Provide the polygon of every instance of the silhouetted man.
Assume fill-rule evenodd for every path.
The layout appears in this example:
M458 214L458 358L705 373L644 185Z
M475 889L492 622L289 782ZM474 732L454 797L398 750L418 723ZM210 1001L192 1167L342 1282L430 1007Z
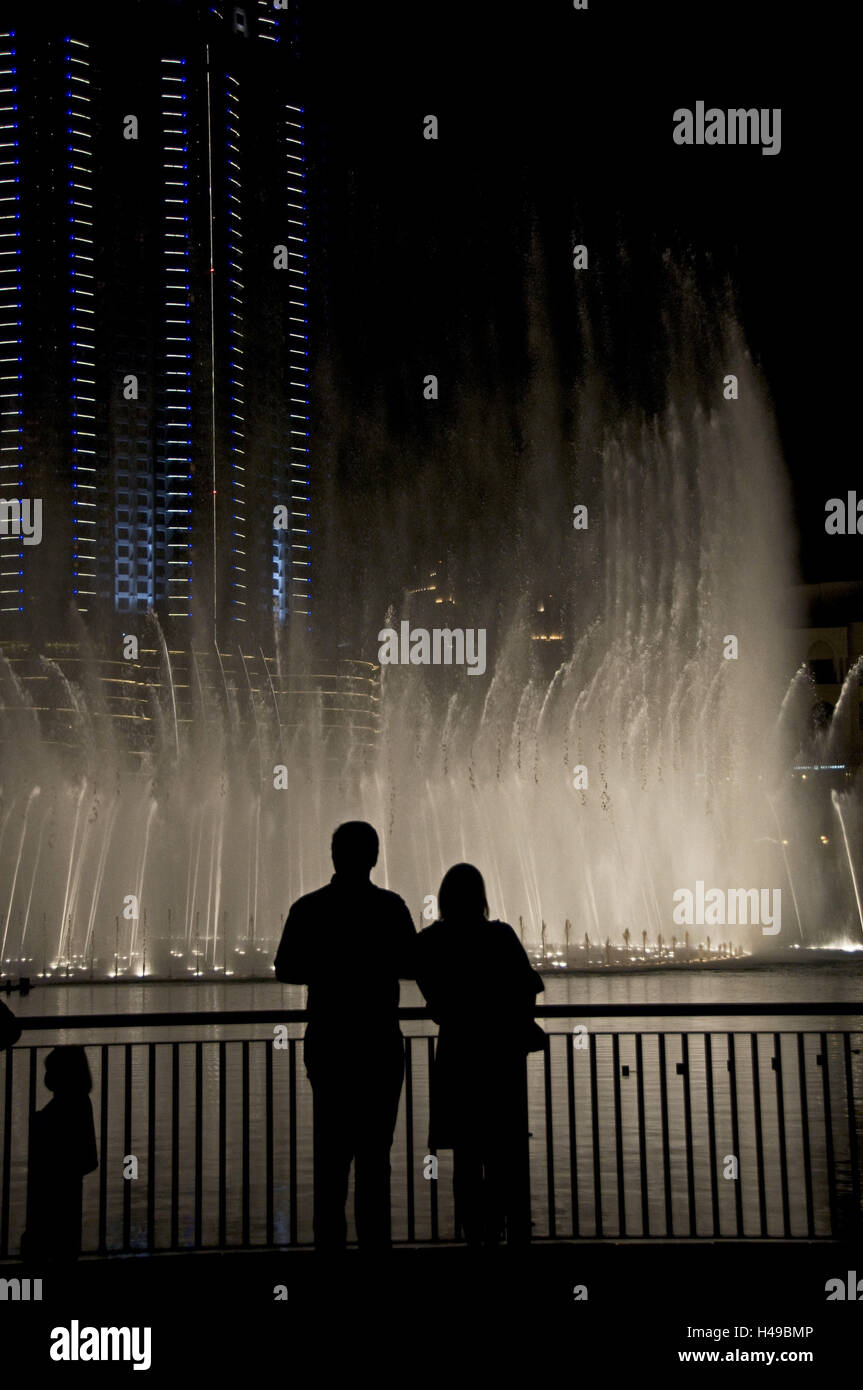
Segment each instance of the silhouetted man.
M396 894L371 884L370 872L378 860L379 841L373 827L361 821L339 825L332 838L333 877L328 885L297 900L290 909L275 962L276 977L282 982L308 985L308 1021L303 1055L314 1095L314 1240L319 1249L343 1248L346 1240L345 1207L351 1161L355 1162L357 1238L364 1248L390 1246L390 1153L404 1073L404 1048L398 1020L399 978L414 979L416 931L405 902Z

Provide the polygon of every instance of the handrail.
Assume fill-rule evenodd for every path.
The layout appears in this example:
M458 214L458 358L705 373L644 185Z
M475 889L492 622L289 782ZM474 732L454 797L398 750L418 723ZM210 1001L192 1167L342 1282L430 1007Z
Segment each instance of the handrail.
M863 1002L703 1003L646 1003L606 1004L585 1002L581 1004L536 1005L534 1015L538 1018L588 1018L806 1016L825 1017L833 1015L863 1018ZM224 1025L259 1023L302 1023L308 1021L308 1009L270 1009L257 1009L158 1013L27 1016L17 1015L16 1020L23 1031L49 1031L61 1029L159 1027L185 1027L215 1024ZM432 1021L429 1009L423 1006L407 1006L398 1009L399 1021Z
M854 1230L861 1202L863 1002L797 1002L536 1004L535 1017L550 1021L548 1047L536 1052L519 1085L519 1106L526 1106L517 1159L537 1222L536 1237L579 1239L843 1238ZM23 1180L34 1135L40 1055L63 1040L86 1042L93 1069L93 1107L102 1164L89 1189L89 1252L298 1247L310 1241L314 1203L313 1095L301 1064L302 1043L296 1026L276 1053L272 1025L307 1021L307 1009L274 1008L19 1017L24 1039L0 1063L0 1256L16 1247L26 1216ZM405 1029L405 1079L392 1155L394 1240L435 1244L459 1238L457 1212L446 1187L424 1181L436 1030L425 1026L421 1034ZM145 1188L136 1202L115 1158L121 1153L143 1155ZM740 1172L731 1197L722 1197L720 1159L740 1155ZM398 1010L401 1022L430 1019L422 1004ZM571 1041L575 1023L589 1035L575 1049Z

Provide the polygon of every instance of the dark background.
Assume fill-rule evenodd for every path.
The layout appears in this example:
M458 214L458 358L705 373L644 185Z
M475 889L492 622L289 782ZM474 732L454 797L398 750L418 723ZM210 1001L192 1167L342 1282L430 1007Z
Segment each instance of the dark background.
M322 310L318 335L318 425L331 485L359 504L356 527L368 526L370 495L405 523L406 492L425 515L433 498L462 485L453 472L454 440L465 399L520 391L528 366L526 285L537 285L563 380L578 381L594 345L621 403L653 412L663 406L671 288L663 255L694 274L709 311L732 306L769 388L793 489L802 578L811 581L858 577L858 537L826 537L824 503L855 486L856 460L844 437L847 406L854 397L854 365L845 348L856 286L850 212L850 101L843 75L848 38L833 13L760 4L711 7L591 2L583 13L563 1L528 5L306 5L303 36L309 114L317 126L313 157L317 191L312 265ZM677 147L672 140L672 113L701 99L710 107L782 107L782 152L768 157L757 147ZM589 245L592 269L578 277L570 265L573 242ZM422 399L422 379L429 371L440 375L441 399L432 405ZM423 116L439 118L439 140L422 139ZM517 440L511 462L501 461L500 487L517 463ZM709 355L711 326L705 321L703 342L693 347ZM343 543L355 546L359 536L347 521Z

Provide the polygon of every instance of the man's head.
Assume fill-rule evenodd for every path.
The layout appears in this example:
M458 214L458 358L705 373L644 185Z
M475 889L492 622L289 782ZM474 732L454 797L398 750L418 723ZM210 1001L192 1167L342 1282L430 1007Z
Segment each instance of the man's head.
M344 823L335 830L332 839L332 858L336 873L346 878L366 878L377 861L379 849L378 835L372 826L365 822L354 821Z

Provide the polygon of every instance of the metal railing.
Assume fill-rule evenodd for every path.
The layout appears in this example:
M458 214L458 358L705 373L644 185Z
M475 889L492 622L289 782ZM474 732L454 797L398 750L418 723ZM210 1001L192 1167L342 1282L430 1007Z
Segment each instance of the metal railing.
M581 1020L571 1032L550 1032L547 1050L530 1055L527 1065L532 1214L536 1238L834 1238L861 1231L861 1153L863 1117L863 1032L851 1028L791 1031L688 1028L602 1031L602 1019L755 1019L863 1017L863 1005L786 1004L537 1006L537 1018ZM50 1034L51 1044L18 1045L0 1058L0 1259L16 1255L24 1222L32 1114L47 1100L38 1065L51 1046L86 1030L272 1028L266 1036L99 1042L85 1045L93 1077L92 1099L100 1164L84 1182L84 1252L285 1247L312 1242L312 1099L295 1036L274 1036L273 1026L305 1023L305 1010L277 1010L18 1018L25 1033ZM439 1242L458 1238L451 1192L451 1154L432 1155L427 1147L429 1076L436 1039L428 1033L405 1035L406 1072L392 1154L392 1216L395 1241ZM425 1008L403 1008L402 1022L428 1021Z

